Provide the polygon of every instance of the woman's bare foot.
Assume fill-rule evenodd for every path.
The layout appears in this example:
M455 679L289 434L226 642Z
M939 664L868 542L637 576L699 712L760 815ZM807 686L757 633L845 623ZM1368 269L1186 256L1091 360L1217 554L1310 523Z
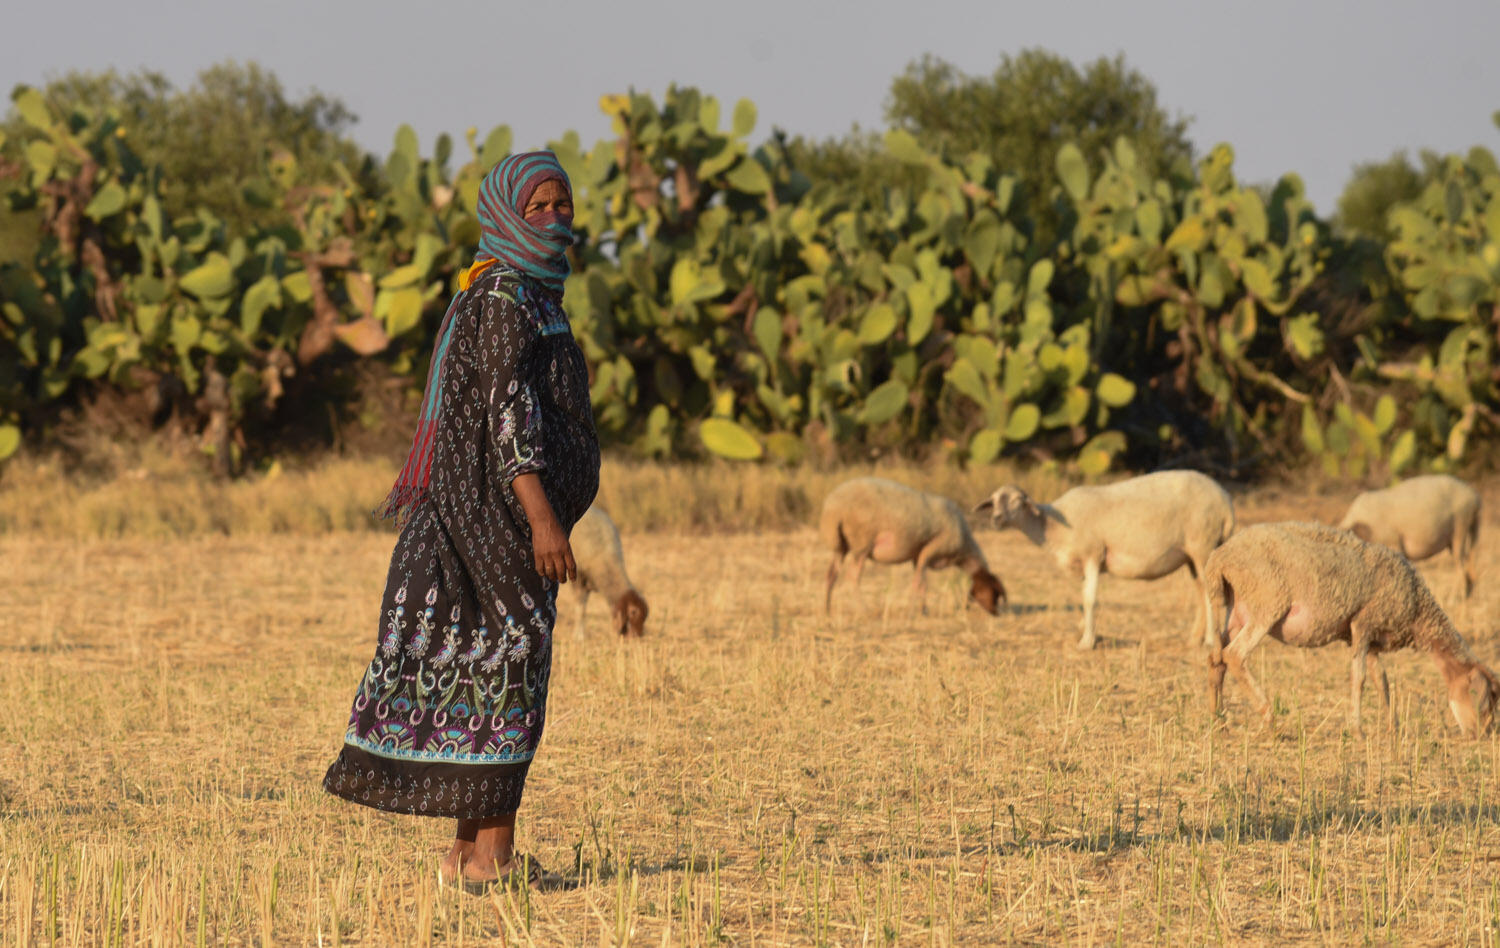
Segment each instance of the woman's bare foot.
M457 877L461 875L464 880L479 883L493 881L512 868L515 813L498 817L476 820L459 820L453 848L443 863L445 878L450 871Z
M489 882L497 879L514 868L514 853L508 845L503 848L489 848L476 845L465 857L462 863L462 875L465 880L479 882Z
M440 873L444 879L456 879L468 861L474 846L473 842L455 839L452 846L440 865Z

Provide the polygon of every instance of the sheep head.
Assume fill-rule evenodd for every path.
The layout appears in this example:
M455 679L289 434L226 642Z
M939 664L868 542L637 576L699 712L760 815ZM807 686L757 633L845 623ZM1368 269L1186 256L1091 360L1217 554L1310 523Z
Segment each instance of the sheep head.
M618 634L639 637L644 635L644 624L649 613L649 608L643 597L635 589L628 589L613 606L612 615Z
M1468 675L1469 693L1478 692L1477 714L1470 711L1471 722L1466 724L1457 707L1454 708L1455 717L1459 719L1459 724L1474 737L1480 737L1490 732L1495 722L1497 705L1500 701L1500 681L1486 666L1476 663Z
M1006 485L996 489L992 495L974 508L975 512L989 511L993 526L1001 528L1019 525L1022 520L1041 517L1041 511L1033 500L1017 485Z
M972 574L970 600L992 615L998 615L1000 607L1005 605L1007 601L1006 592L999 578L986 569L980 569Z

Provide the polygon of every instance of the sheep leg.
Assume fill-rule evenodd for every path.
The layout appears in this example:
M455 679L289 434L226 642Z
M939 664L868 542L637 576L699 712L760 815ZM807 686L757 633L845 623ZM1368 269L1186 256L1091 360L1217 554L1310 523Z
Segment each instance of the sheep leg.
M1206 640L1205 628L1207 620L1207 613L1195 609L1195 617L1188 636L1188 644L1192 645L1201 640ZM1186 565L1201 599L1206 603L1206 594L1200 578L1200 570L1197 564L1190 556Z
M843 558L842 554L837 554L831 562L827 573L825 595L825 615L831 613L831 595L838 578L841 564Z
M1361 641L1357 630L1351 630L1355 641L1360 643L1355 646L1350 668L1350 698L1351 702L1349 722L1351 733L1357 737L1363 736L1362 723L1362 695L1366 679L1367 659L1373 655L1367 641Z
M1219 639L1218 630L1212 629L1212 620L1213 612L1209 589L1200 572L1198 583L1200 594L1200 607L1202 611L1202 625L1203 631L1202 644L1207 647L1212 648L1217 646Z
M1212 713L1216 716L1222 712L1223 698L1223 683L1227 667L1224 660L1222 649L1215 648L1209 657L1209 685Z
M1366 663L1367 673L1374 678L1388 727L1394 728L1394 710L1391 704L1388 678L1378 651L1371 647L1366 657Z
M852 564L852 572L851 581L854 587L858 590L863 570L869 555L869 551L863 551L855 554Z
M1083 595L1084 616L1083 621L1083 634L1077 646L1081 649L1086 650L1093 649L1096 644L1095 609L1096 607L1100 572L1100 563L1096 560L1088 560L1083 565L1084 576Z
M1198 593L1197 615L1188 637L1188 642L1190 646L1200 643L1209 648L1218 646L1218 630L1211 628L1212 607L1209 597L1208 587L1203 575L1203 560L1189 557L1187 565Z
M1470 598L1475 580L1473 530L1468 524L1455 530L1451 550L1459 574L1462 586L1462 597L1465 601Z
M575 625L575 637L580 639L585 637L586 631L586 612L588 600L590 595L589 591L580 585L578 600L579 604L578 615Z
M925 574L933 554L932 546L928 546L920 550L914 562L914 589L918 597L920 610L923 615L927 614L925 602L926 588Z
M1216 717L1222 712L1223 700L1223 682L1227 667L1223 653L1229 642L1229 624L1233 614L1232 608L1225 608L1223 616L1223 620L1217 628L1208 628L1207 635L1211 640L1211 650L1208 657L1211 707L1213 713ZM1208 624L1212 624L1213 611L1210 607ZM1207 595L1207 585L1205 584L1205 595Z
M1269 726L1272 722L1272 709L1268 697L1246 664L1249 653L1269 634L1271 624L1250 627L1248 633L1242 634L1222 650L1223 660L1227 663L1229 672L1244 683L1251 696L1257 711Z

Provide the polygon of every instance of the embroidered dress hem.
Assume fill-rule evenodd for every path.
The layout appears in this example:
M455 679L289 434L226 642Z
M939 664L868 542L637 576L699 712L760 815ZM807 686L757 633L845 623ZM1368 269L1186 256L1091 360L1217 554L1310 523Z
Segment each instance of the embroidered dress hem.
M402 760L381 756L347 743L324 777L325 791L349 801L384 811L443 818L484 819L516 812L520 807L530 761L500 764L468 764L437 760L424 761Z

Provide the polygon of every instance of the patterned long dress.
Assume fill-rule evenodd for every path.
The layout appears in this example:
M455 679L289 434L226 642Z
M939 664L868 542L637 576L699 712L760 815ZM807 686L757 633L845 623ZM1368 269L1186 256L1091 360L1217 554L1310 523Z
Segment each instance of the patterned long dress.
M519 807L529 766L544 732L557 585L535 571L528 520L509 483L518 474L537 471L560 524L569 532L596 494L600 461L590 402L586 364L557 295L511 271L493 267L481 274L458 301L443 376L443 405L436 436L429 493L406 522L393 553L381 608L376 653L359 685L340 755L328 770L323 786L336 796L388 811L457 818L485 818L513 812Z

